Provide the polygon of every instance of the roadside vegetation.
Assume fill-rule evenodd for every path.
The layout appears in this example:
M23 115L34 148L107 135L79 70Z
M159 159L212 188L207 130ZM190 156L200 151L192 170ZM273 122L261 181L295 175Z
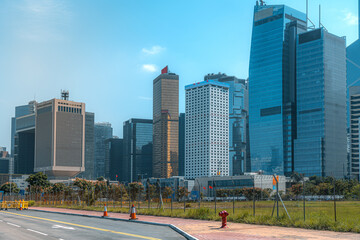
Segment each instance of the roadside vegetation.
M279 218L274 203L275 196L270 189L248 188L239 188L232 190L218 188L214 190L217 196L216 204L213 198L206 198L201 194L202 201L189 201L189 193L186 188L181 187L175 191L169 187L159 188L157 184L145 186L139 182L134 182L127 185L119 184L111 184L101 177L96 181L88 181L77 177L72 186L67 186L61 183L50 184L44 175L38 173L29 177L30 188L26 189L31 193L26 198L33 200L30 205L37 206L65 208L98 211L103 211L105 202L109 212L129 213L130 206L134 203L138 214L209 220L220 220L218 212L226 209L230 214L227 220L230 222L295 227L311 229L360 233L360 184L354 180L339 180L329 177L325 178L311 177L303 183L301 175L294 174L291 185L285 193L280 193L290 217L290 219L279 200ZM305 196L305 220L304 217L304 206L303 196ZM174 200L169 199L173 196Z

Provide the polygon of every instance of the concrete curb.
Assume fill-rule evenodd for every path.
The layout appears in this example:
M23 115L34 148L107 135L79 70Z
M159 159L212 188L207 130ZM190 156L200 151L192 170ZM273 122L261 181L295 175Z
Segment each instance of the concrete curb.
M169 227L173 230L177 232L183 236L188 240L199 240L179 228L172 224L159 223L155 222L139 221L140 220L133 221L135 220L130 220L117 218L107 217L96 216L83 214L69 213L60 212L50 211L35 209L29 209L27 210L34 211L50 213L53 213L67 215L79 216L95 218L106 219L117 221L122 221L126 222L139 223L153 225Z

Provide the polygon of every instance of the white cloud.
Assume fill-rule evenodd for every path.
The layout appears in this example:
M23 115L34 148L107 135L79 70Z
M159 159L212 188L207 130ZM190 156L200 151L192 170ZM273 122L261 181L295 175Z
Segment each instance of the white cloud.
M357 25L358 23L358 17L356 15L349 11L343 11L345 16L343 19L344 22L349 25Z
M153 99L151 97L139 96L137 97L142 100L150 101Z
M155 55L160 53L165 50L165 48L157 45L149 49L144 48L143 47L142 52L149 55Z
M156 72L157 70L157 66L153 64L144 64L142 67L143 70L145 71L152 72Z

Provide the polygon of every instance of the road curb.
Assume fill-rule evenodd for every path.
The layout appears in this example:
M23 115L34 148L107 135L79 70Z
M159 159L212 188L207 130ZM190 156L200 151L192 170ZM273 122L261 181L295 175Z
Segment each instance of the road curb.
M69 213L62 212L50 211L35 209L29 209L27 210L34 211L50 213L54 213L66 215L70 215L88 217L94 218L107 219L117 221L131 222L136 223L148 224L151 225L164 226L168 227L177 232L188 240L198 240L198 239L189 234L172 224L167 224L163 223L151 222L143 221L135 220L137 221L124 219L119 218L107 217L96 216L83 214Z

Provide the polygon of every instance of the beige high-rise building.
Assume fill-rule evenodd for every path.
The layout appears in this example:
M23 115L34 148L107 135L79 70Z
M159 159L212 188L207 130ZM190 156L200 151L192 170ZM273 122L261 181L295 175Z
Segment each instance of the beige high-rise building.
M61 178L72 177L85 170L84 164L85 148L85 104L66 100L54 99L37 104L36 111L35 144L35 161L34 172L44 172L51 177Z
M179 165L178 156L178 141L179 119L179 76L173 73L168 73L167 66L158 77L154 79L153 84L153 177L158 178L167 178L178 175L178 169Z

